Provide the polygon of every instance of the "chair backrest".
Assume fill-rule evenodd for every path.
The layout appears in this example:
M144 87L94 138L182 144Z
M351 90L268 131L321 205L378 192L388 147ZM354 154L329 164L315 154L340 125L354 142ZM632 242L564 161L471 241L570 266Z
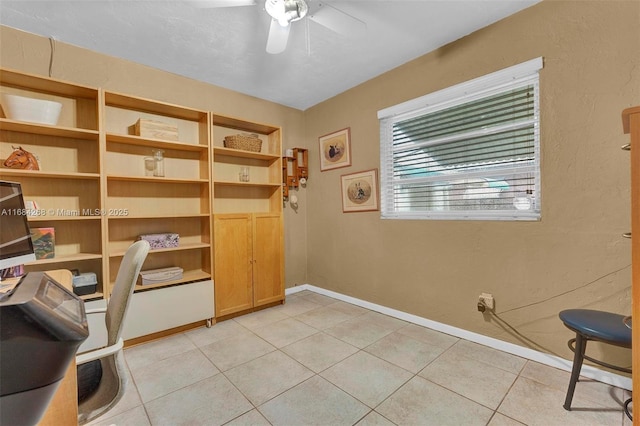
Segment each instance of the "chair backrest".
M133 292L137 278L148 253L150 247L148 242L142 240L134 243L128 248L119 267L114 288L111 294L108 304L105 318L107 333L107 345L112 345L116 343L120 337L122 332L122 328L127 312L130 301L130 297Z

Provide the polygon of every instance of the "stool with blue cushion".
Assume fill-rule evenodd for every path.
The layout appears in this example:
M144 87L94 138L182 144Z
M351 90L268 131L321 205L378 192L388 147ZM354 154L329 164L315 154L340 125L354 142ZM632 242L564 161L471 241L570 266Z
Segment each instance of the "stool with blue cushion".
M632 336L631 329L626 325L624 316L617 314L601 311L585 309L570 309L559 312L559 316L565 326L576 333L576 337L568 341L569 348L574 352L574 358L570 382L563 407L567 410L571 410L571 403L584 359L614 370L631 373L631 369L614 365L585 356L586 346L589 340L602 342L620 347L631 348L632 342Z

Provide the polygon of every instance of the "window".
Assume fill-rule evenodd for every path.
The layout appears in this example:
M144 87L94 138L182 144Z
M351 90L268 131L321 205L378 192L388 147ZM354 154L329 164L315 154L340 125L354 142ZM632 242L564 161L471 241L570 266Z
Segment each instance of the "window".
M406 219L534 220L540 219L540 164L538 71L542 68L542 57L379 111L381 156L381 213L383 218Z

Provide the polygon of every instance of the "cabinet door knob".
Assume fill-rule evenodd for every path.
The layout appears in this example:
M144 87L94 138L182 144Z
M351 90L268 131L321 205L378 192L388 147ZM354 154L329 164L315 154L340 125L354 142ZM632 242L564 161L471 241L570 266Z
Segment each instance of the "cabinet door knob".
M622 146L621 145L621 149L626 151L630 151L631 149L631 144L626 144Z
M630 238L628 239L632 238L632 233L630 232L625 232L627 233L623 233L622 236L625 238Z

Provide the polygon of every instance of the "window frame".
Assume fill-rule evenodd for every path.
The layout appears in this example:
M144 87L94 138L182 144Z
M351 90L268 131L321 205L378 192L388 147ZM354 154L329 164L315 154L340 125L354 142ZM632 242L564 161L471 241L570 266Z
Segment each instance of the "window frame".
M541 219L540 162L540 111L539 70L543 68L543 58L539 57L523 63L416 98L388 108L377 111L380 124L380 189L381 219L467 220L483 220L536 221ZM530 210L452 210L436 211L432 210L398 211L395 206L394 186L402 181L393 179L393 124L471 102L491 95L508 91L525 85L532 85L534 94L533 126L534 132L533 186L534 184L533 203L534 208ZM470 177L474 172L467 172Z

